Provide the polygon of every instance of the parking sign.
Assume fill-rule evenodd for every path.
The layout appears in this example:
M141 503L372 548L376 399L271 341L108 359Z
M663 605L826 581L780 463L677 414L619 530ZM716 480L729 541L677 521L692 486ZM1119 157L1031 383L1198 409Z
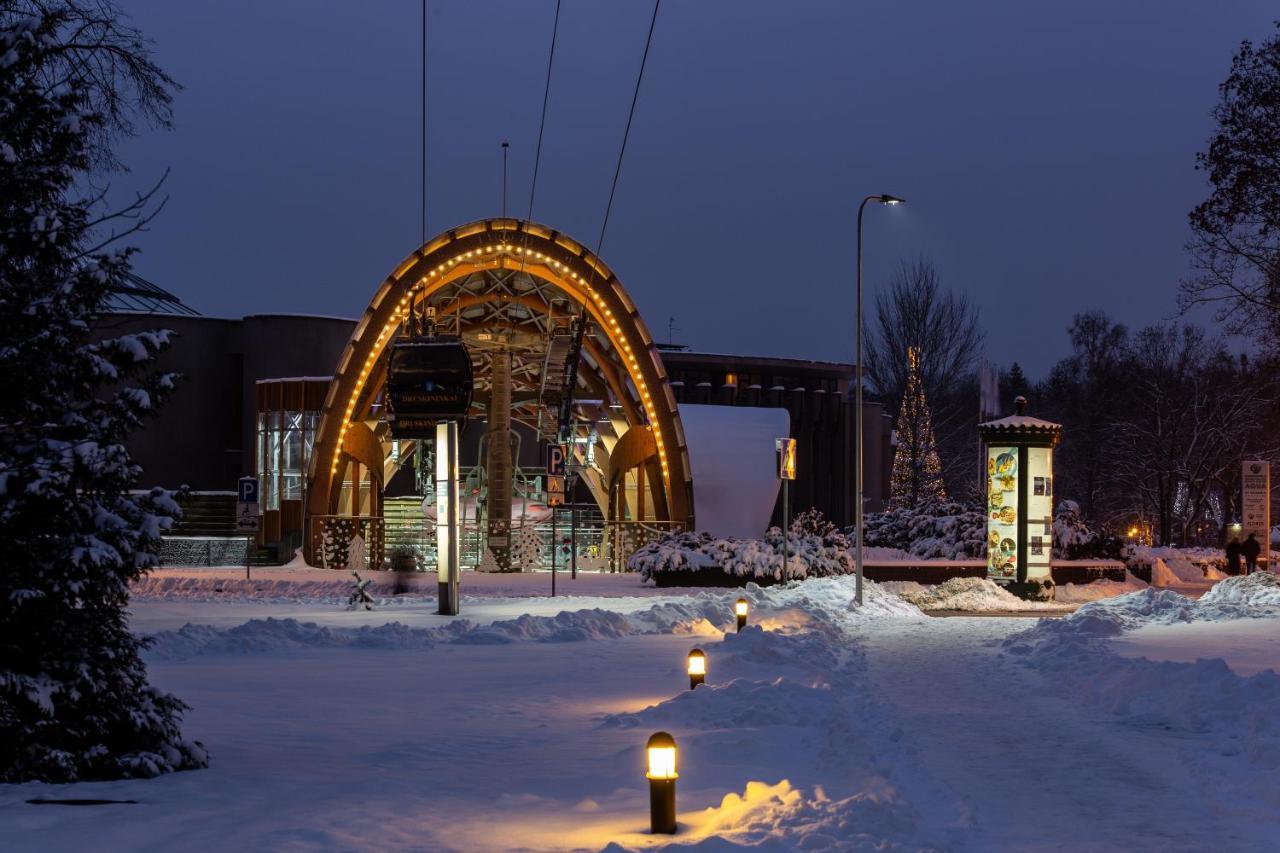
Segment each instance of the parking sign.
M564 447L558 444L549 444L546 449L547 474L551 476L562 476L565 474L566 458Z
M238 502L255 504L259 503L259 482L257 478L251 477L241 477L238 482Z
M255 533L259 530L260 520L259 489L259 482L256 478L246 477L238 479L236 513L236 530L241 533Z

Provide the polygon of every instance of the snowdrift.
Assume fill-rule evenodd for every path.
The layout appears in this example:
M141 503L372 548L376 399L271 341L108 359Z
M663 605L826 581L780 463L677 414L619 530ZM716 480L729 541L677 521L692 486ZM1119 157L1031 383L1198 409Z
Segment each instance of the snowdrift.
M1045 684L1057 693L1098 707L1140 730L1152 728L1211 738L1220 756L1244 756L1250 771L1225 775L1211 757L1190 768L1231 797L1253 797L1273 789L1280 761L1280 675L1271 669L1245 678L1232 672L1222 659L1201 659L1194 663L1162 662L1117 656L1106 639L1143 626L1162 623L1267 618L1280 619L1280 578L1264 573L1222 580L1199 601L1165 590L1152 588L1085 605L1065 619L1040 620L1035 627L1005 639L1003 653L1045 674Z
M1070 606L1057 603L1027 601L1011 594L997 583L985 578L953 578L935 586L927 586L911 582L892 582L882 585L904 600L919 607L923 611L936 611L953 610L974 612L1035 611L1062 611Z
M516 618L482 625L463 618L432 628L411 628L398 622L350 628L326 626L290 619L255 619L227 629L189 623L176 631L159 632L151 637L148 657L173 660L208 654L247 654L315 648L351 647L389 649L426 649L438 644L500 644L522 642L556 643L608 639L647 634L715 635L733 625L732 603L740 593L704 592L675 601L664 601L645 610L626 614L598 608L561 612L554 616L522 615ZM750 583L743 592L751 603L754 621L765 620L782 630L810 626L812 612L821 611L842 622L922 616L919 609L869 583L865 587L863 608L852 604L854 589L851 577L764 589Z

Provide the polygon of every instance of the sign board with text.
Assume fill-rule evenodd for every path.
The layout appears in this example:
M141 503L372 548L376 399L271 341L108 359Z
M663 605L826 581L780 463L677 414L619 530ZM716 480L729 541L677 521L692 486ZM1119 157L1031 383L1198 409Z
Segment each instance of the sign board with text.
M1242 462L1241 505L1242 538L1247 538L1250 533L1254 534L1262 549L1259 558L1259 562L1266 562L1269 552L1270 530L1270 489L1269 462L1258 460Z

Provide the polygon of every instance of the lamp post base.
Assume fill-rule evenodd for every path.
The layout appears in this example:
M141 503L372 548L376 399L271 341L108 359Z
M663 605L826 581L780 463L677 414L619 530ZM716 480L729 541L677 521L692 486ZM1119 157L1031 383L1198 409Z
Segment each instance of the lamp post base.
M651 834L675 834L677 830L676 815L675 787L676 779L650 779L651 827Z
M450 582L438 582L438 615L456 616L459 612L456 589Z

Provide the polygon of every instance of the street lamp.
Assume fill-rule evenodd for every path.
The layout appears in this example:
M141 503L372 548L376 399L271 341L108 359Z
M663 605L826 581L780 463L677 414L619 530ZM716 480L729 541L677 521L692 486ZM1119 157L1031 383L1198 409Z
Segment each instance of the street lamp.
M855 524L857 536L855 555L856 581L855 601L859 605L863 604L864 526L863 381L863 350L862 337L863 323L862 300L862 224L864 208L868 202L873 201L889 206L905 203L903 199L885 193L866 196L859 205L857 219L856 254L856 369L855 392L856 478Z
M650 788L651 833L656 834L674 834L677 829L675 796L676 772L676 742L670 734L661 731L653 734L646 743L647 761L647 776Z
M737 627L737 631L741 631L746 624L749 606L747 599L743 598L739 598L735 603L735 614Z

